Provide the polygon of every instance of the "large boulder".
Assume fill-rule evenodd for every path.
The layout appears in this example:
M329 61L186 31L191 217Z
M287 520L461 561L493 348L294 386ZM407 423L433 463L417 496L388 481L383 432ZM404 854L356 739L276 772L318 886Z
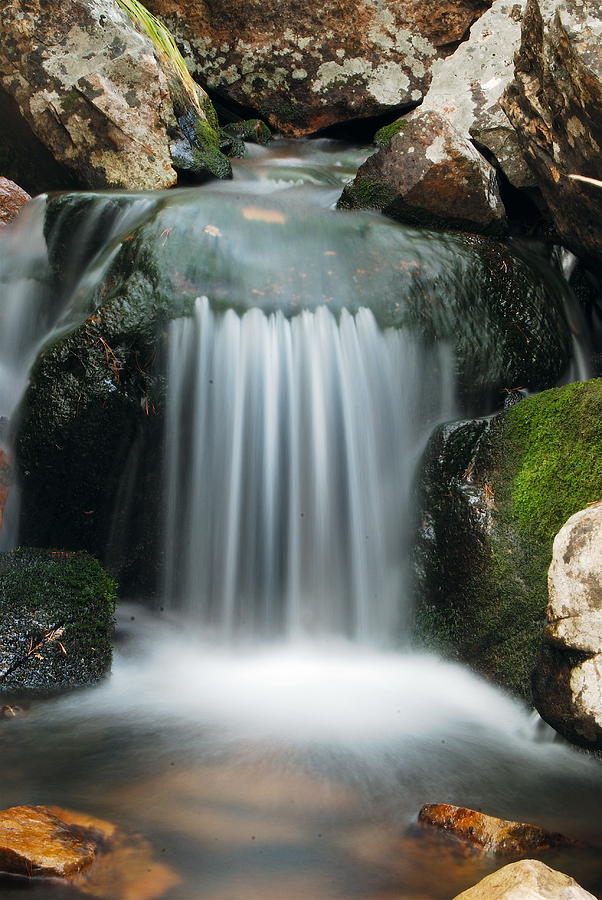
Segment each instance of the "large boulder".
M325 0L321 3L303 6L291 0L269 0L263 3L186 0L148 0L148 8L165 19L188 52L189 64L204 83L222 97L259 111L273 126L291 136L303 136L340 121L374 115L418 103L428 87L431 65L463 40L470 25L490 4L485 0L452 0L448 3L404 4L391 0L376 5L366 0Z
M65 553L60 551L20 549L0 554L0 691L14 693L46 693L96 682L109 670L112 651L111 636L116 586L95 560L84 553Z
M601 188L568 178L571 174L602 179L602 31L602 18L598 4L590 0L529 0L523 23L521 46L515 61L515 78L508 88L502 101L502 106L516 131L520 146L546 202L559 235L570 249L600 271L602 267L602 209Z
M4 177L0 177L0 227L7 224L13 220L21 209L31 198L29 194L12 181Z
M520 188L534 185L534 179L522 155L516 133L500 103L505 90L514 77L514 53L520 47L522 17L527 0L516 3L505 0L495 0L491 7L472 25L469 36L450 56L434 61L432 68L432 82L419 110L440 113L466 139L470 138L493 155L512 184Z
M170 159L168 129L175 127L174 112L166 78L159 64L149 39L136 31L129 19L114 0L76 0L62 7L59 16L53 5L40 0L9 0L0 6L0 28L3 36L0 48L0 86L17 104L19 113L36 137L59 163L69 170L77 184L93 188L122 187L133 189L165 188L175 183L176 176Z
M267 314L279 309L287 316L326 304L335 312L369 306L380 325L410 328L426 346L447 341L453 378L466 408L494 408L503 387L520 381L537 390L555 382L569 361L570 339L559 294L524 260L503 245L485 238L417 232L370 214L336 215L329 211L292 205L290 199L232 196L227 204L219 191L189 189L158 197L67 195L49 200L46 210L46 226L57 287L77 297L77 285L88 282L85 265L99 254L108 235L116 235L114 219L123 216L123 244L88 304L97 311L81 318L75 331L45 349L34 368L22 412L16 451L22 501L21 541L42 547L55 542L68 549L87 549L117 574L125 594L134 586L147 595L154 589L161 562L160 526L163 520L161 481L157 475L165 424L164 362L169 319L191 312L198 297L206 295L215 310L263 308ZM135 225L134 203L145 213ZM297 248L292 262L290 246Z
M539 860L525 859L508 865L481 880L478 884L456 896L453 900L552 900L595 900L594 896L584 889L572 878L547 866Z
M360 167L354 181L347 185L338 203L339 208L376 209L396 220L419 226L494 233L504 231L505 211L498 189L495 170L466 137L459 133L446 118L433 111L420 112L405 121L404 126L391 137L387 144Z
M602 379L551 390L524 399L492 418L455 423L439 428L428 447L422 473L418 552L419 601L417 615L418 631L427 643L452 654L495 682L531 700L531 677L537 663L544 633L548 573L554 537L568 517L602 495Z
M602 749L602 502L598 502L572 516L560 530L554 541L552 560L548 577L549 593L543 652L534 676L535 703L543 718L571 740L590 748Z

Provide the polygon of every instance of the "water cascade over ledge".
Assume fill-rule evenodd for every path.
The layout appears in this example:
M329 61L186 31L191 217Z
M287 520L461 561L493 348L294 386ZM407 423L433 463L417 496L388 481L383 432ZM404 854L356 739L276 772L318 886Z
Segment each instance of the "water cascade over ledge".
M170 890L170 900L447 900L499 865L497 858L468 854L458 845L416 829L416 813L424 802L451 802L542 825L598 844L601 794L597 763L555 739L521 704L459 665L409 647L414 475L432 426L450 417L488 413L499 405L503 389L548 387L568 370L572 341L557 282L509 247L473 236L418 232L370 214L336 213L329 209L353 165L335 164L328 143L280 144L239 165L233 183L151 195L73 194L37 201L35 254L21 250L20 271L36 266L35 291L6 290L5 320L39 321L30 354L0 415L15 415L34 355L45 345L21 408L22 543L89 550L111 567L138 602L120 608L113 674L95 688L32 703L30 714L0 730L6 804L59 802L144 834L182 881ZM602 893L596 850L570 851L545 860L568 871ZM33 886L35 900L62 896L62 886ZM22 896L20 885L0 886L6 899ZM22 280L3 268L3 287ZM35 316L40 298L49 318Z

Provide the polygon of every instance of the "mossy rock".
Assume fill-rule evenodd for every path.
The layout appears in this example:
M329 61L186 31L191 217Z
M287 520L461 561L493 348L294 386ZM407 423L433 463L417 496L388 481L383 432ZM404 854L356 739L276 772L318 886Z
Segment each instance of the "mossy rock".
M373 141L377 146L382 147L387 146L393 137L401 131L406 126L406 122L403 120L398 120L380 128L374 135Z
M111 639L117 587L96 560L87 554L35 549L19 549L0 554L0 691L15 694L47 693L94 683L103 677L110 668L112 651Z
M476 670L519 695L531 699L531 676L541 648L547 598L547 573L551 560L553 539L569 516L602 496L602 379L553 389L528 398L491 418L443 425L434 436L427 451L421 479L421 516L417 558L419 593L416 631L421 642L471 664Z

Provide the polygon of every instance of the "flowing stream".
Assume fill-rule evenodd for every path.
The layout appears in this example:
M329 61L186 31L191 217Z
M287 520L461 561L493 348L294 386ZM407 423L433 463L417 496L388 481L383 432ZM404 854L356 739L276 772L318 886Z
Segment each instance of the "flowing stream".
M602 897L599 762L564 744L525 707L460 666L410 648L409 554L415 467L433 425L455 415L454 367L448 341L427 343L403 328L384 327L368 296L288 306L212 303L209 289L230 290L221 257L212 281L193 285L193 309L170 323L167 333L165 455L155 463L164 484L165 560L161 614L141 605L121 606L112 678L94 688L30 704L27 715L0 726L4 805L51 803L86 811L148 835L161 862L173 868L179 880L165 896L175 900L447 900L502 864L416 827L416 815L425 802L450 802L551 828L592 843L595 847L548 853L544 858ZM107 227L105 200L83 234L74 236L58 307L47 311L45 284L54 277L44 243L42 199L31 208L31 258L20 250L18 276L2 268L3 324L25 308L0 342L0 415L13 416L38 348L81 321L123 239L151 215L152 200L141 197L112 213ZM242 200L242 210L254 209L246 228L262 217L247 199L274 194L294 219L298 200L328 210L363 154L328 143L281 142L238 165L233 183L210 187L216 214L208 240L226 233L218 209ZM281 284L285 266L272 270L264 255L250 262L250 279L267 266L258 295L270 279ZM101 248L82 266L86 237L97 226L103 230ZM32 898L76 896L57 885L31 886ZM328 256L307 274L312 284L328 282ZM19 884L0 881L0 897L23 896ZM10 336L22 333L26 353L12 354ZM126 900L145 900L143 876ZM266 254L259 232L247 231L245 239ZM232 283L244 283L240 270L232 266ZM7 240L23 240L17 228Z

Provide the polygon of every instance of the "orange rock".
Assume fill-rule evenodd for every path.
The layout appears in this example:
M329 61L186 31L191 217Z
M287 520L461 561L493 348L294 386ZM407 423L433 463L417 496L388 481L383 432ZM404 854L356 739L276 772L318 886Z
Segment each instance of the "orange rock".
M509 821L481 813L470 809L444 804L428 804L421 809L418 817L419 822L454 834L485 850L511 854L521 854L544 850L552 847L576 845L578 843L558 833L553 833L533 825Z
M20 210L31 198L29 194L12 181L4 177L0 177L0 227L12 221Z
M96 852L94 843L78 834L64 822L44 807L18 806L0 812L0 870L7 873L30 876L68 876L91 864Z

